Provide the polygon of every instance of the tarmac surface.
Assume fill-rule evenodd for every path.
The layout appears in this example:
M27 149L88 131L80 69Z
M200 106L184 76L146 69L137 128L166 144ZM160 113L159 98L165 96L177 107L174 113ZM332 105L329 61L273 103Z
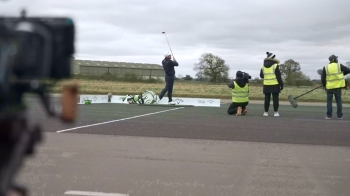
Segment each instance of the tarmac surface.
M231 116L226 113L230 102L223 100L221 107L206 107L143 106L116 104L103 104L79 105L79 116L74 124L64 124L57 119L50 118L43 112L43 108L36 99L29 97L26 101L30 107L29 115L32 123L40 122L44 131L45 141L39 147L35 157L27 160L20 177L21 182L30 187L32 195L92 195L101 196L106 195L123 196L186 195L259 195L263 196L280 195L350 195L350 108L344 104L344 119L325 120L325 104L299 104L298 108L293 108L287 103L281 102L280 117L273 117L272 103L270 107L270 116L262 117L263 105L253 101L248 105L248 114L244 116Z

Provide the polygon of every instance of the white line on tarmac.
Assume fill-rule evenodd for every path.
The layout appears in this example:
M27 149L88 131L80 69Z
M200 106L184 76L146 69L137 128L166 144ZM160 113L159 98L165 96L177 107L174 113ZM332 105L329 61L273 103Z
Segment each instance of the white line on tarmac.
M120 119L110 121L99 123L88 125L76 127L68 129L60 130L55 132L60 133L65 132L78 129L83 128L95 126L100 125L116 122L132 119L141 117L146 116L147 116L160 113L171 111L184 108L185 107L179 107L181 108L177 108L166 110L161 111L152 113L145 114L131 117Z
M79 191L66 191L65 194L68 195L72 195L89 196L129 196L128 194L112 193L95 192Z

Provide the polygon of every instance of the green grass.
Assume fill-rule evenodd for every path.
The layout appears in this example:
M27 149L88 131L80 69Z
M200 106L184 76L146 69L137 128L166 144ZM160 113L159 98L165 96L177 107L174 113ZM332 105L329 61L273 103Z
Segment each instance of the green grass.
M80 94L106 94L110 92L115 95L138 94L146 90L151 90L159 94L166 84L164 82L158 83L131 82L113 81L82 79L76 79L80 86ZM178 97L208 98L231 99L231 91L226 84L213 84L196 82L176 81L175 80L173 96ZM297 99L300 102L326 102L326 95L324 90L320 88ZM287 100L288 95L291 95L295 97L304 93L316 87L317 86L311 86L309 87L285 87L280 94L280 100ZM264 95L262 92L262 85L256 84L250 87L250 100L264 100ZM56 93L60 93L62 88L62 84L73 80L69 80L59 83L51 89L51 92ZM350 103L350 92L343 90L342 97L344 103Z

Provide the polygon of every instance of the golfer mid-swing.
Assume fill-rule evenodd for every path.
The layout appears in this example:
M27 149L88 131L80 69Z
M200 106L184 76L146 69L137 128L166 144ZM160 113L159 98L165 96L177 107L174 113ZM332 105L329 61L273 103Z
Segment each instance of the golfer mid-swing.
M174 58L174 61L171 60L171 54L169 53L167 53L162 61L163 68L165 73L165 79L166 85L164 89L161 92L159 96L159 102L164 96L166 92L168 96L168 103L172 105L176 104L175 103L172 99L173 88L175 77L175 71L174 67L179 65L177 61Z

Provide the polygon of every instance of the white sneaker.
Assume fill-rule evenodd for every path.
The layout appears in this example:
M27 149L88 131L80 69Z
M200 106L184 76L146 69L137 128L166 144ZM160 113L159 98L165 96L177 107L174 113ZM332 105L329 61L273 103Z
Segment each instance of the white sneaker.
M274 112L274 116L277 117L279 117L280 116L278 112Z
M156 103L159 103L160 101L160 99L158 95L156 95Z
M268 116L268 112L264 112L263 116Z
M169 101L171 102L168 102L168 104L173 105L177 104L173 101Z

